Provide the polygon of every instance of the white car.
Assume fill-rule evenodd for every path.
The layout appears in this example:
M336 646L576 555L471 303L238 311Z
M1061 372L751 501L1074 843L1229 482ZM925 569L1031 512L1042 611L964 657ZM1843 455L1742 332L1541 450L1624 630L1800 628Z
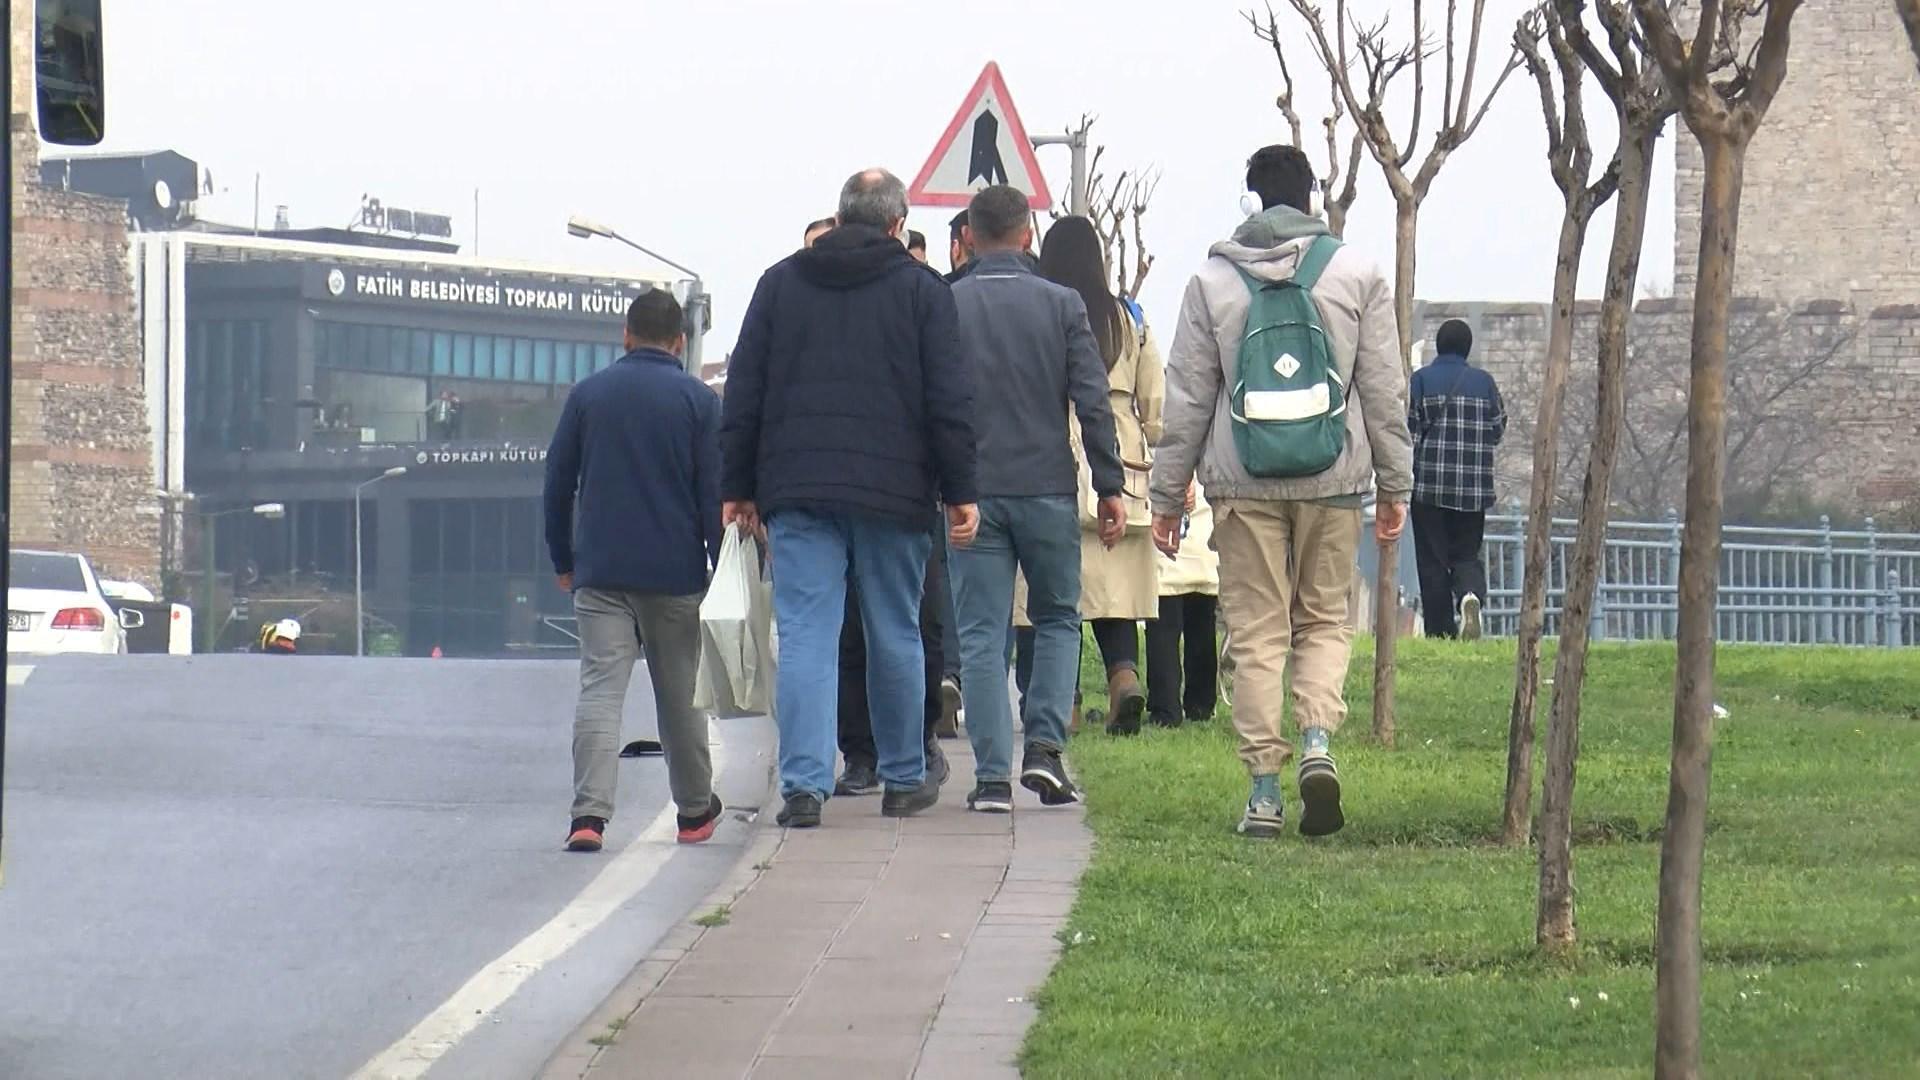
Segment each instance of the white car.
M9 552L9 577L7 595L7 652L13 653L47 654L68 653L115 655L127 652L126 630L140 628L145 622L141 612L129 610L117 613L108 601L88 559L78 554L18 550Z

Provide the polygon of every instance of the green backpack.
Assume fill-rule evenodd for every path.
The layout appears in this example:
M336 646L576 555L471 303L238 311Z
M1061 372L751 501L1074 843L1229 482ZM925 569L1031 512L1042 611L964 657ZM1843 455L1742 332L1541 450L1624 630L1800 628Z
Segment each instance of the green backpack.
M1332 467L1345 447L1349 388L1340 376L1312 291L1340 243L1324 234L1311 241L1290 281L1265 282L1236 267L1252 293L1230 404L1235 442L1243 467L1256 478L1291 478L1315 475Z

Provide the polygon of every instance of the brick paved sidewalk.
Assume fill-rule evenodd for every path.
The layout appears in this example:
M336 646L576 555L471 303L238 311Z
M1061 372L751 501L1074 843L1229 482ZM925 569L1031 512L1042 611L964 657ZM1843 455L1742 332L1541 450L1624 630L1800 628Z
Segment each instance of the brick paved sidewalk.
M1017 1076L1015 1058L1034 1011L1030 1001L1059 952L1054 935L1064 923L1091 844L1079 808L1042 809L1030 793L1017 789L1015 815L980 815L966 811L974 761L963 739L945 742L954 769L939 806L912 820L882 819L877 797L831 799L821 829L781 831L771 821L778 800L770 799L758 822L763 834L749 848L722 926L687 925L670 938L550 1064L547 1079L635 1080L645 1077L748 1077L771 1080L856 1076L966 1080Z

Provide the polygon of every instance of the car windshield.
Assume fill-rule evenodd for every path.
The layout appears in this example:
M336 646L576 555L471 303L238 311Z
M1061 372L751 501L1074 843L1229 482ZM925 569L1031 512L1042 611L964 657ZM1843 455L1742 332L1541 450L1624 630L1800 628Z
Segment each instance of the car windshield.
M87 588L78 556L14 552L9 555L9 587L16 588L77 592L85 592Z

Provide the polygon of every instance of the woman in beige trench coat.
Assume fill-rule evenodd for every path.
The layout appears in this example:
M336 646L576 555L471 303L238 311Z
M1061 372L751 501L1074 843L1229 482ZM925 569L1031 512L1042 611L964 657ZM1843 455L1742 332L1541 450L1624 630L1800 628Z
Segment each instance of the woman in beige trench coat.
M1097 501L1079 441L1079 425L1068 424L1079 468L1082 563L1081 616L1092 625L1107 675L1110 705L1108 730L1118 734L1137 734L1147 706L1140 678L1139 622L1158 615L1158 574L1147 495L1152 446L1159 442L1165 389L1162 356L1138 306L1110 294L1100 238L1087 218L1071 217L1055 222L1042 243L1040 274L1081 294L1109 374L1110 396L1121 457L1126 466L1127 534L1110 550L1097 536ZM1018 626L1026 627L1023 582L1015 619Z

